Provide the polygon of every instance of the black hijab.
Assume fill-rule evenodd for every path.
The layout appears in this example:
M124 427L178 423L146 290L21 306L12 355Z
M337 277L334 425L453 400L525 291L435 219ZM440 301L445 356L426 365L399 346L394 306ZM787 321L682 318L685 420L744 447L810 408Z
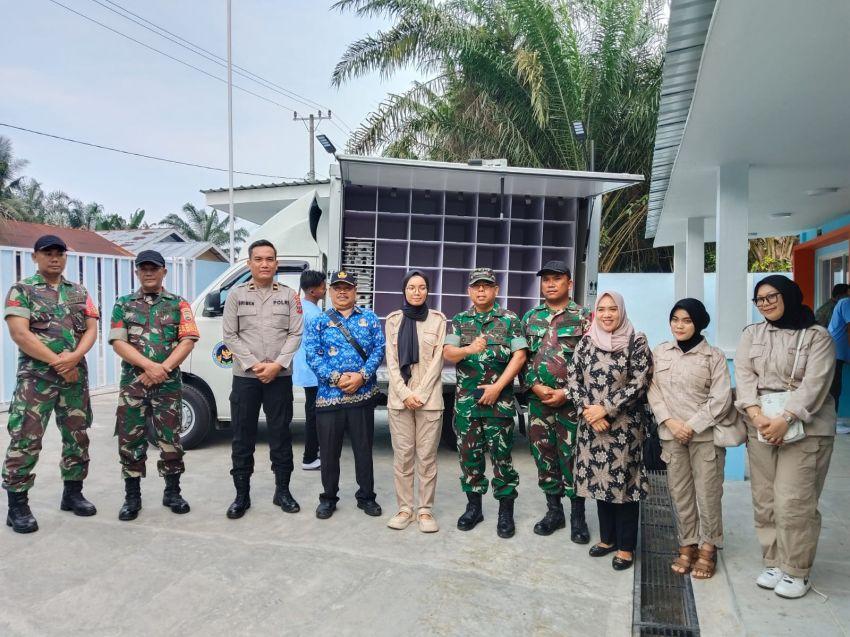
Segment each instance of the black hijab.
M423 273L417 270L412 270L406 274L402 282L402 291L404 300L402 308L403 316L398 338L398 356L402 377L407 384L411 377L411 366L419 361L419 346L416 322L424 321L428 316L428 311L427 299L422 305L416 306L409 304L406 298L405 290L410 279L416 276L423 277L427 289L430 293L430 283L428 277Z
M685 298L676 302L670 312L669 320L672 321L675 311L680 309L686 311L693 323L694 327L694 333L690 338L683 341L677 341L678 345L685 354L704 340L704 336L700 333L710 324L710 317L703 303L697 299L691 298Z
M784 313L777 321L766 319L770 324L778 328L796 330L805 329L813 326L817 321L811 308L803 304L803 294L797 283L782 275L770 275L756 284L754 291L754 298L758 296L758 289L765 284L770 285L782 294L784 305Z

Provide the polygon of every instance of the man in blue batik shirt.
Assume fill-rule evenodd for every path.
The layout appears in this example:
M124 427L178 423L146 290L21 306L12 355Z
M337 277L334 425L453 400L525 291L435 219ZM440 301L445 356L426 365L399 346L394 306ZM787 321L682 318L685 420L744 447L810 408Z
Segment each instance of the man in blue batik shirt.
M316 514L319 519L330 518L336 507L340 470L339 464L344 433L348 431L355 460L356 481L359 487L356 493L357 506L370 516L381 516L381 508L375 500L372 455L375 399L378 393L376 373L383 359L385 340L379 319L372 311L356 306L356 285L353 277L344 271L330 272L329 283L332 308L311 322L304 339L306 358L318 381L316 416L319 445L322 451L321 474L323 488Z

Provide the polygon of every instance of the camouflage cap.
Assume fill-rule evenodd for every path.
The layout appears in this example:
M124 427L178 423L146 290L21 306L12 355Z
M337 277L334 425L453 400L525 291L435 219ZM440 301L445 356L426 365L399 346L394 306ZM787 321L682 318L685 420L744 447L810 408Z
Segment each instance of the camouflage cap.
M479 282L487 282L495 285L497 282L494 271L490 268L476 268L469 274L469 286Z

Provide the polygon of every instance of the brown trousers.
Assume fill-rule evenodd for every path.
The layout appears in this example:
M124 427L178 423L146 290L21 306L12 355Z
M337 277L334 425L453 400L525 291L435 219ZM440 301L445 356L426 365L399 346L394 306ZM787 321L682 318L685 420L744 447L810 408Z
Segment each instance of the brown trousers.
M833 436L812 436L795 443L777 447L758 441L754 429L750 426L747 446L751 476L751 484L756 533L762 548L764 564L768 567L778 567L784 572L796 577L808 577L814 560L821 527L821 516L817 507L829 466L834 440Z
M440 438L443 410L425 410L389 409L389 425L394 453L394 480L399 510L403 509L412 513L414 509L414 468L419 480L419 496L418 500L420 512L430 511L433 505L436 487L437 471L436 456Z
M707 543L719 546L723 544L722 501L726 449L714 446L713 441L691 442L685 446L675 440L662 440L662 458L667 464L667 482L677 520L678 537L680 546Z

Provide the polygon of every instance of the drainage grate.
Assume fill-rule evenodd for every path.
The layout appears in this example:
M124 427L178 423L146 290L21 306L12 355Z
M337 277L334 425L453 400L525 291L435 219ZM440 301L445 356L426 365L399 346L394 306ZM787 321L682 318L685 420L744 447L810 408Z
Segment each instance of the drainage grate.
M676 554L677 541L675 519L666 481L666 472L648 472L650 487L649 497L641 504L640 545L640 560L636 562L635 580L633 636L699 637L700 633L692 587L690 577L678 576L672 572L670 565Z

